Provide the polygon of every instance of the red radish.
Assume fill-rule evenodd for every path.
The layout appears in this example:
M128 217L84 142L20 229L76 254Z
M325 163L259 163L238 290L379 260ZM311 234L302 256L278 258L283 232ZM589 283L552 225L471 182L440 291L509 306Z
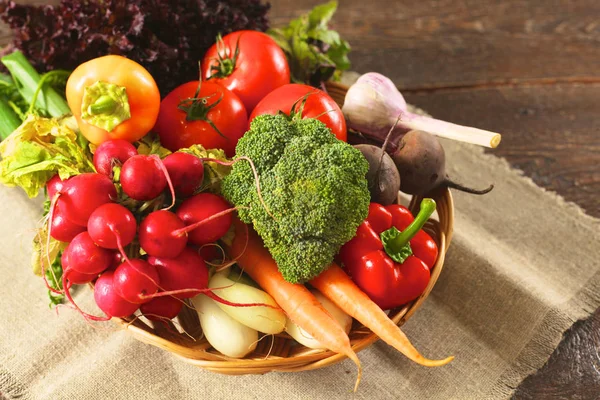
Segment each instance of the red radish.
M169 296L164 296L160 297L156 297L149 302L141 305L140 310L145 317L153 321L161 321L173 319L179 314L183 306L183 302L176 298Z
M151 300L148 298L144 298L144 296L150 296L154 294L158 291L158 287L160 280L156 267L141 259L132 259L128 262L123 263L115 270L113 280L114 289L119 296L131 303L140 304Z
M119 252L115 252L114 257L111 263L111 264L107 270L108 271L112 270L112 271L116 270L117 267L122 264L124 260L122 256Z
M114 252L100 247L94 243L87 231L79 234L73 239L64 252L68 258L69 267L76 271L86 274L99 274L111 265L114 258Z
M210 193L200 193L184 201L177 211L177 216L187 225L191 225L210 217L218 213L231 209L231 206L220 196ZM189 236L189 242L198 245L208 244L214 242L222 237L229 229L232 223L232 214L229 213L218 217L188 232Z
M223 261L225 259L223 249L221 249L216 245L206 245L199 248L199 253L202 258L207 261L215 261L213 260Z
M128 141L121 139L113 139L104 142L99 146L97 148L93 157L93 162L97 172L105 175L111 178L113 177L113 167L116 165L121 165L130 158L138 154L136 148Z
M60 259L62 270L63 268L63 271L70 268L70 266L68 260L68 252L64 251L63 252Z
M183 229L185 225L176 214L165 210L161 210L150 213L140 224L139 239L140 246L148 255L158 257L169 258L173 258L179 255L183 250L187 243L187 233L175 233L178 229Z
M65 183L66 183L66 180L61 180L59 174L55 174L46 184L46 188L49 200L50 199L52 199L57 192L61 192Z
M141 155L137 155L130 158L123 164L120 175L120 181L123 190L130 198L141 201L152 200L160 195L167 185L167 179L161 167L161 161L156 157Z
M76 271L72 269L68 269L63 271L69 284L85 284L91 282L98 277L98 274L84 274Z
M126 317L134 313L139 307L139 305L128 302L118 295L113 284L113 280L114 272L109 271L102 274L95 283L94 290L94 298L99 308L109 317Z
M61 265L63 269L63 274L65 275L69 285L74 284L83 284L88 283L94 280L99 274L83 274L72 269L68 262L68 252L64 252L61 258Z
M66 242L70 242L74 237L80 233L85 231L87 229L85 227L75 224L69 220L65 217L63 209L59 207L55 207L51 220L49 221L50 227L50 236L55 239L59 241Z
M277 308L276 306L260 303L235 303L224 299L207 287L208 283L208 269L204 261L194 249L187 246L177 258L165 258L149 257L148 262L156 267L160 280L160 286L163 291L155 294L153 297L160 297L173 296L180 299L191 298L201 293L223 304L236 307L248 307L263 306Z
M124 206L114 203L108 203L100 206L90 215L87 226L89 235L93 239L95 243L104 248L122 250L122 248L132 242L135 236L137 225L134 215Z
M176 152L167 156L163 161L164 165L166 168L172 181L176 194L182 197L188 197L192 195L197 188L199 188L203 181L204 173L204 167L201 159L191 154L180 152Z
M200 293L207 288L208 282L208 270L204 261L193 249L186 247L176 258L167 258L149 257L148 262L156 267L160 280L161 288L165 291L174 291L186 289L200 289L197 291L190 291L174 295L180 299L193 297Z
M64 185L60 193L58 204L64 211L64 215L73 223L83 226L87 226L87 221L94 210L103 204L111 202L117 197L116 190L111 180L104 175L96 173L84 173L70 178Z

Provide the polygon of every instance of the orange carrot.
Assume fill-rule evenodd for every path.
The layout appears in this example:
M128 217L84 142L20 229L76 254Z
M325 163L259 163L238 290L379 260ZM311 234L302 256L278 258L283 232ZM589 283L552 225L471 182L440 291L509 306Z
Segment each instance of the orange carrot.
M264 247L262 241L254 231L244 225L236 218L234 222L236 230L236 234L231 245L229 253L237 262L240 267L265 291L270 294L291 320L317 340L328 349L340 354L344 354L358 366L358 375L354 390L356 391L362 375L362 368L356 353L352 350L348 336L339 324L330 315L304 285L290 283L284 280L268 250Z
M333 263L328 269L310 282L313 286L348 314L366 326L388 344L416 363L429 367L442 366L453 360L452 356L442 360L430 360L421 355L414 347L406 336L394 322L360 289L340 267Z

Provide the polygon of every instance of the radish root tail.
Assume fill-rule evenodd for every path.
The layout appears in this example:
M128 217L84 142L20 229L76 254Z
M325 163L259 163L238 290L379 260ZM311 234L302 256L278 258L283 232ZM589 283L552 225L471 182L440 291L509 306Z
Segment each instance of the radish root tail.
M271 308L277 310L282 310L279 306L272 305L264 303L234 303L224 299L214 293L213 291L219 288L213 288L208 290L205 294L208 297L222 304L235 307L264 307Z
M86 320L99 321L107 321L112 318L108 316L102 317L95 316L87 313L80 309L80 308L75 302L71 295L68 284L67 280L67 276L69 271L69 268L63 272L62 283L63 281L63 288L65 288L64 293L67 298L72 305Z
M172 231L171 235L176 237L188 233L202 225L220 217L235 211L237 211L237 208L233 207L212 215L211 216L179 229Z
M263 303L239 303L231 302L222 298L214 293L215 290L223 289L232 286L231 284L230 286L214 288L191 288L157 292L157 293L150 295L141 296L141 299L151 299L159 297L168 296L175 296L179 294L189 294L190 292L195 295L200 294L204 294L208 297L220 303L228 306L237 307L263 307L272 308L277 310L281 310L279 306Z
M168 210L174 207L176 199L174 187L168 171L159 156L155 155L151 155L150 157L154 160L156 164L161 170L164 174L172 197L172 201L170 205L168 207L164 208L164 210Z

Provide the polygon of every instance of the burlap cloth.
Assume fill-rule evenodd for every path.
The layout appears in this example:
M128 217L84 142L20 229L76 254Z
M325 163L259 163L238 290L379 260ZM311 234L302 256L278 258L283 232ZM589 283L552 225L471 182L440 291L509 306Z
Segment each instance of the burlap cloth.
M558 343L562 334L575 320L588 316L600 303L599 279L600 259L600 222L582 214L579 209L542 190L509 168L505 162L470 146L445 142L450 174L462 181L480 185L493 181L497 188L489 195L478 197L455 193L456 214L455 235L440 280L424 305L405 326L404 330L422 352L429 357L456 356L456 360L446 367L431 369L415 365L380 341L358 354L364 366L364 376L357 394L350 393L355 377L355 366L349 361L316 371L299 373L271 373L260 376L223 376L193 367L163 351L136 341L109 322L100 330L91 328L74 311L63 309L58 316L50 310L43 282L32 275L29 264L32 230L40 217L41 204L29 201L19 189L0 188L0 224L1 228L0 285L2 289L0 313L0 399L336 399L340 398L373 399L466 399L507 398L522 379L542 366ZM86 304L90 297L88 289L77 293L77 300Z

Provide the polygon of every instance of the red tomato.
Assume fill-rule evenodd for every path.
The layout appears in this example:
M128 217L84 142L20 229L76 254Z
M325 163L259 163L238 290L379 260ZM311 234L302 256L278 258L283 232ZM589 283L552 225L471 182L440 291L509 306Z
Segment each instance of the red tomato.
M191 81L178 87L168 94L161 103L158 119L154 129L159 134L162 145L172 151L198 144L208 149L215 148L223 149L229 158L235 154L235 147L239 139L245 132L248 126L246 109L238 96L227 89L213 82L202 82L200 92L196 94L199 82ZM191 98L202 98L193 102Z
M340 108L332 98L324 92L311 86L299 84L289 84L280 87L267 95L254 109L250 117L250 123L257 115L269 114L274 115L281 111L289 115L293 105L297 103L296 110L300 107L303 97L309 93L308 97L304 106L302 114L302 118L316 118L321 121L329 127L334 135L340 140L347 141L347 132L345 118Z
M224 86L239 96L249 114L262 98L275 89L290 82L290 70L284 53L274 40L264 33L255 31L237 31L227 35L209 49L203 58L201 75L205 81L209 79Z

